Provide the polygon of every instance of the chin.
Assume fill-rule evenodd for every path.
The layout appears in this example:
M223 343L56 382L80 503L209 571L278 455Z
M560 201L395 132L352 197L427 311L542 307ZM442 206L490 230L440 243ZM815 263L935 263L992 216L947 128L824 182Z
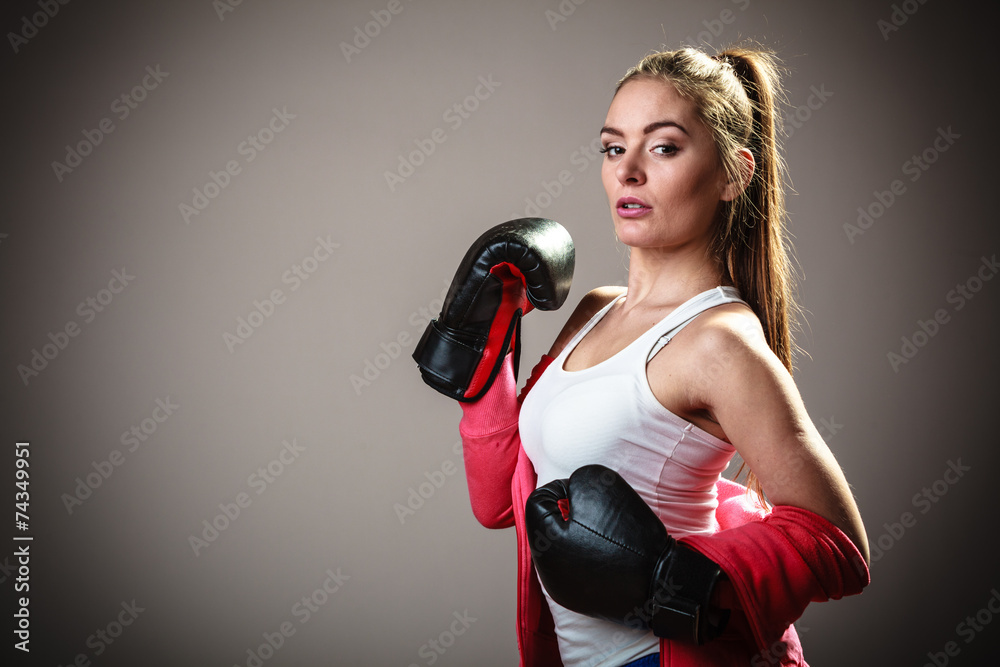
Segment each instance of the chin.
M635 220L623 220L615 219L614 227L616 236L621 243L631 247L652 247L662 245L663 239L659 239L656 234L650 232L648 225L639 222Z

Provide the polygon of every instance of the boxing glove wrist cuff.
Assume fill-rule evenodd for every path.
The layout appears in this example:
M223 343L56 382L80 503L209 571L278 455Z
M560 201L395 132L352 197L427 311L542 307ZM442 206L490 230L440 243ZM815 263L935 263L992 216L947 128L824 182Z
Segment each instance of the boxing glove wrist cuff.
M714 589L723 576L721 569L717 564L705 556L689 548L673 543L667 547L654 572L650 597L652 604L650 627L656 636L701 645L719 636L725 628L730 611L712 607L711 602Z
M497 358L489 366L483 367L484 351L488 342L488 337L471 335L460 330L447 327L437 320L430 321L415 349L414 356L419 362L425 381L440 392L462 402L473 402L482 397L490 387L500 371L506 351L511 347L513 338L514 364L514 374L516 379L520 351L518 327L522 311L516 308L504 334ZM484 381L474 382L478 372L484 374ZM428 376L436 379L431 383Z
M455 394L461 394L461 387L468 386L480 360L486 337L472 336L445 326L435 319L429 323L416 347L420 352L421 371L432 375L455 388Z

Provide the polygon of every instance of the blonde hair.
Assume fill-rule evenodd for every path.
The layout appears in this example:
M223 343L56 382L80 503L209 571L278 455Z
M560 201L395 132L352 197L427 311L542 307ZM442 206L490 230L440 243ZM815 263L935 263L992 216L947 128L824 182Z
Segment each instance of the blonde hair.
M616 93L629 81L638 77L659 79L670 83L680 95L694 102L700 118L712 133L722 166L729 181L745 185L740 194L726 205L718 224L713 250L721 266L723 282L735 286L761 322L768 346L791 373L793 362L793 346L790 330L790 313L795 313L790 255L785 229L786 213L784 199L785 171L778 139L778 105L785 100L780 82L781 66L775 54L768 50L751 46L733 46L712 57L697 49L688 47L649 55L629 70L617 84ZM748 174L751 165L738 153L746 147L753 156L755 165L752 174ZM751 472L747 483L764 499L759 483Z

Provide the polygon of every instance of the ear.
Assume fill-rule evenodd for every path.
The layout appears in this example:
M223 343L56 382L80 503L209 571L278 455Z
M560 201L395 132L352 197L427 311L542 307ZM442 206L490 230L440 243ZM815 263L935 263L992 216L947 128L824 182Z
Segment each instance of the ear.
M728 181L724 184L720 198L723 201L733 201L742 193L749 183L754 172L755 166L755 161L751 152L747 148L742 148L737 152L737 157L742 163L742 181Z

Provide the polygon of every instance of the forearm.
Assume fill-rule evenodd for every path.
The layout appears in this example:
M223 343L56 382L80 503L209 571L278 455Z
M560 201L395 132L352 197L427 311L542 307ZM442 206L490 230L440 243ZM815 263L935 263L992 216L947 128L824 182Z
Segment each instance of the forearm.
M503 528L513 525L511 483L520 444L517 424L519 409L511 360L508 356L491 388L480 400L470 403L461 403L463 414L459 427L462 440L466 474L473 513L479 522L489 528Z
M762 519L722 530L713 535L683 538L680 542L700 552L718 564L726 574L727 581L720 586L720 604L744 612L758 646L768 646L776 640L792 622L799 618L811 601L825 601L859 593L869 582L869 573L864 558L846 534L829 521L814 513L796 507L776 506L772 512Z
M511 485L521 445L518 430L518 419L521 401L553 359L545 354L533 369L521 396L517 398L511 358L508 354L492 387L480 400L472 403L462 403L463 415L460 426L470 498L474 514L483 525L490 528L503 528L513 525Z

